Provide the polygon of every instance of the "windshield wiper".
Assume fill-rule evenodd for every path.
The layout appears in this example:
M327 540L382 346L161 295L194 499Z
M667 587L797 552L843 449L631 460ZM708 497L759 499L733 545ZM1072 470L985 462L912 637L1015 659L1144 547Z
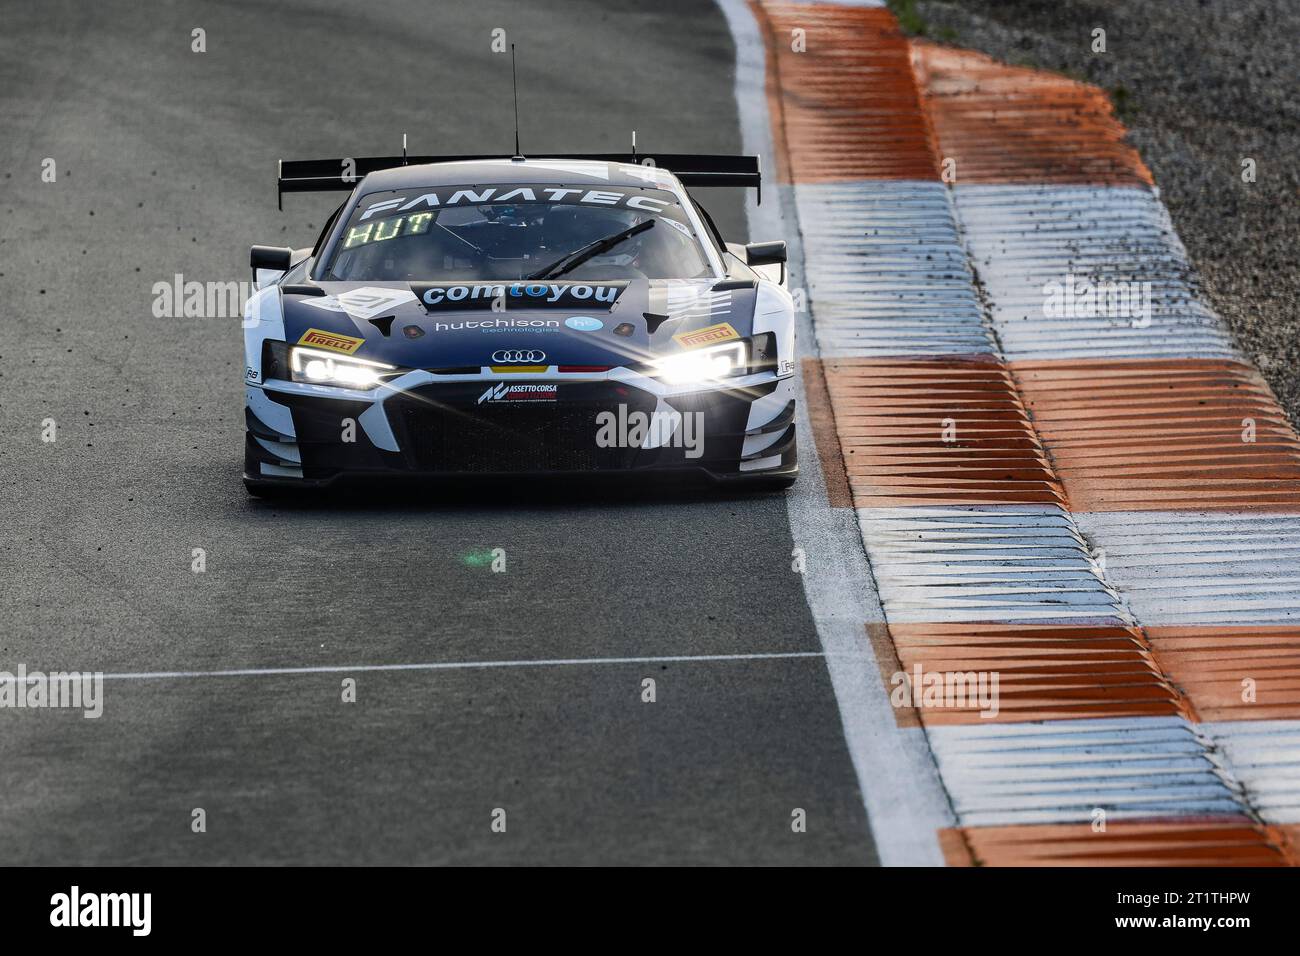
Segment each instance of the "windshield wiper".
M485 251L481 248L452 229L442 224L435 221L434 224L464 244L468 246L480 255L485 255Z
M655 219L647 219L613 235L592 242L564 256L547 266L527 276L528 280L557 278L597 255L608 250L629 238L647 230L655 225Z

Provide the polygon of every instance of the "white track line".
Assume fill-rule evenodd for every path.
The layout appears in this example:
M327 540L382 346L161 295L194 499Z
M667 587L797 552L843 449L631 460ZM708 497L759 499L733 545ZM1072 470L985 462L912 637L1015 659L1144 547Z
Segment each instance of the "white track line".
M796 422L801 453L801 476L786 497L794 544L808 555L803 585L825 655L848 747L862 794L879 859L884 865L944 865L936 833L955 821L926 739L920 728L899 728L864 626L884 621L853 508L830 508L805 401L800 401ZM717 0L732 32L736 48L736 97L745 153L762 155L767 175L773 176L775 157L766 97L766 49L761 33L744 0ZM746 209L751 239L787 239L792 267L798 270L803 257L792 190L773 183L764 190L769 200L759 207L750 195ZM811 323L807 314L797 315L800 358L818 355Z
M570 658L527 660L498 660L319 666L207 670L103 673L103 680L141 680L271 676L398 671L442 671L499 668L616 665L621 664L692 663L823 658L826 654L820 651L701 655L674 655L607 658Z

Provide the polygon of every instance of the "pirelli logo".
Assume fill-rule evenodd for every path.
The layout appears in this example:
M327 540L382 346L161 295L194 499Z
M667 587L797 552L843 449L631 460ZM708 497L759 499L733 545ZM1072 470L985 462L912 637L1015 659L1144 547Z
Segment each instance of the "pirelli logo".
M724 322L702 328L675 334L672 338L685 348L695 348L741 337L729 323Z
M355 353L364 342L364 338L353 337L311 328L302 335L297 344L350 354Z

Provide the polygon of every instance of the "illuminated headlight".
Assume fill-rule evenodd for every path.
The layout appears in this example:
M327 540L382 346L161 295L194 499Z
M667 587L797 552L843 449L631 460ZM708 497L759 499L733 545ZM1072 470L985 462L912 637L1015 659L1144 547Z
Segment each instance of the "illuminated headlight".
M653 374L669 384L703 383L716 381L745 372L747 365L747 349L744 341L725 344L676 354L657 360L653 363Z
M291 351L291 377L293 381L366 390L372 389L392 372L396 371L396 366L339 355L334 353L309 348L293 347Z

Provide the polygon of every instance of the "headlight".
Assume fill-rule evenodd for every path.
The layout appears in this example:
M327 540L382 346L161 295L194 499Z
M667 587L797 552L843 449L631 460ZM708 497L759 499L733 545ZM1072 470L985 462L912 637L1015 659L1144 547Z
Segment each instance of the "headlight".
M676 354L652 362L652 373L669 384L703 383L716 381L745 372L747 367L747 348L745 342L735 342Z
M391 373L397 370L395 366L340 355L326 351L307 348L293 347L290 354L291 381L367 390L373 388Z

